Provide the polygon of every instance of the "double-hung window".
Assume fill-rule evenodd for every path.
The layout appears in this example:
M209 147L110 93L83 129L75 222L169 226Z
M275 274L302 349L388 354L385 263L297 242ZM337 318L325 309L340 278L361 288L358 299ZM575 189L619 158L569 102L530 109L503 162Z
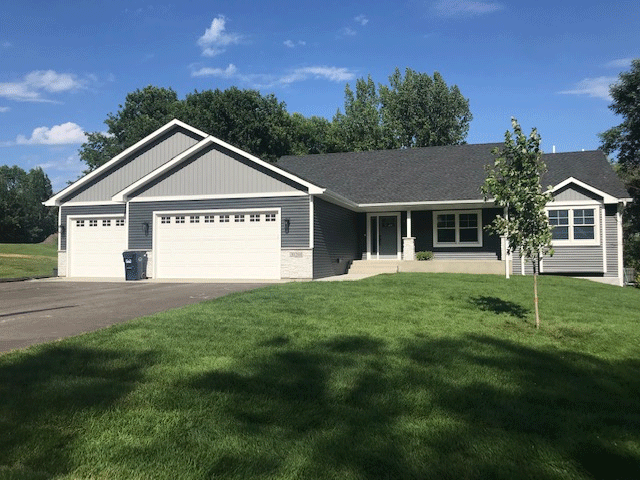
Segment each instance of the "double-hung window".
M433 213L433 225L434 247L445 247L449 246L458 247L475 247L482 246L482 213L480 209L473 211L438 211Z
M599 222L599 207L572 207L548 208L549 223L553 227L552 234L552 242L557 245L568 244L581 244L594 245L599 243L599 236L598 232Z

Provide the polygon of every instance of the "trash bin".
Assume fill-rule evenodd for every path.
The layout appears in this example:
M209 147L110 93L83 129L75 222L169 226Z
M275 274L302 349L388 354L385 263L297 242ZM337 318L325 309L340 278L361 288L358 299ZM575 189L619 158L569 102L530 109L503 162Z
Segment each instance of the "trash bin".
M145 251L123 251L123 257L125 268L125 280L138 280L146 278L147 255Z

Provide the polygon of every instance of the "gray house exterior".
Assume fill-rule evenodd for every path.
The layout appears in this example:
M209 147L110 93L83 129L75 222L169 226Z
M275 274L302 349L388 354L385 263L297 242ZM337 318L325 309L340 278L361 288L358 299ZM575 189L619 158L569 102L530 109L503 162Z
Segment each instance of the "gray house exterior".
M59 275L73 277L124 277L123 250L145 251L148 258L147 277L155 278L266 279L314 279L345 273L353 260L413 262L416 251L432 250L436 259L503 262L505 275L530 273L530 268L516 255L507 253L505 241L482 228L502 212L479 192L485 177L485 165L493 161L491 150L501 143L284 157L272 165L175 119L51 198L46 204L59 207ZM621 210L629 196L601 151L551 154L543 156L549 171L542 182L551 186L554 198L547 208L554 227L554 256L542 260L541 273L598 277L616 284L622 284Z

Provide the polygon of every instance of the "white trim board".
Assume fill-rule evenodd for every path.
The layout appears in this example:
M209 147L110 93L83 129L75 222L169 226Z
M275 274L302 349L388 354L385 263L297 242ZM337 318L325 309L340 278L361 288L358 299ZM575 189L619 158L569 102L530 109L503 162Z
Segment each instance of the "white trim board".
M229 199L254 198L287 197L301 197L309 195L306 192L299 191L295 192L273 192L251 193L223 194L199 195L162 196L152 197L135 197L130 199L127 203L131 202L132 203L174 201L208 200Z

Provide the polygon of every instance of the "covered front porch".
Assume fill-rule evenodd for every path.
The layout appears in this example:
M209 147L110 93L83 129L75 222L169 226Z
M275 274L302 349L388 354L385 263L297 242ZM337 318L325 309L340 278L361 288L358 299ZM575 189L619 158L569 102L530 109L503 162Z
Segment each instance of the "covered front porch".
M365 213L366 217L361 223L365 240L362 251L362 260L354 262L349 272L370 271L376 270L380 273L388 273L401 271L417 272L480 273L508 274L506 246L506 240L483 229L502 211L486 203L471 202L452 205L437 204L399 210L384 210L379 207ZM429 251L433 252L433 259L429 261L416 261L416 252Z

